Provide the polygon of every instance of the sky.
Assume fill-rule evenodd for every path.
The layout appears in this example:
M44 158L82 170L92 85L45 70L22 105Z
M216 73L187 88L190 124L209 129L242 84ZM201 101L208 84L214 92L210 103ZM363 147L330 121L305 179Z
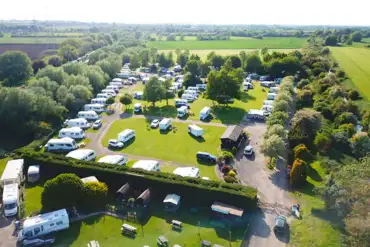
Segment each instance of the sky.
M370 19L368 15L370 0L253 0L186 0L182 1L176 0L70 0L55 1L44 0L1 0L0 20L10 20L14 19L25 20L67 20L89 22L108 22L138 24L174 23L179 24L278 24L301 25L347 25L370 26Z

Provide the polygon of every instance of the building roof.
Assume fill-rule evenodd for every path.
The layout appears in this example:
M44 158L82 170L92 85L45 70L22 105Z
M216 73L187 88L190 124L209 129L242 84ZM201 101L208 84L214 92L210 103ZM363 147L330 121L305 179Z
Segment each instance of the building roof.
M193 167L177 167L173 172L173 174L178 175L184 177L191 177L195 178L199 176L199 172L200 172L199 168Z
M125 184L119 189L118 189L116 193L121 193L119 194L125 195L128 191L129 193L130 187L131 186L127 183Z
M103 157L98 160L99 164L100 163L117 164L122 158L125 158L125 156L121 155L107 155Z
M150 199L151 191L150 189L146 189L145 191L140 194L140 195L136 200L138 203L138 200L142 200L143 205L144 204L148 203Z
M81 179L83 183L94 182L99 182L97 178L94 176L88 176L90 177L81 178Z
M232 125L234 126L228 126L226 130L223 134L220 139L229 139L233 141L237 141L239 137L243 132L243 127L236 125Z
M181 197L179 195L173 194L168 194L165 198L163 202L166 203L171 203L177 205L178 205L179 202Z
M65 156L68 157L76 159L81 159L88 155L92 152L94 152L93 150L89 149L77 149L79 150L75 150L70 152Z
M44 222L50 221L56 219L60 219L58 218L64 217L68 218L68 215L66 209L63 209L39 215L26 219L23 223L23 227L26 228L35 225L40 224Z
M219 202L214 202L211 207L212 210L220 213L228 215L232 215L241 217L243 214L244 210L231 205L229 205Z
M136 168L141 169L148 171L153 171L153 170L158 163L158 161L152 160L140 160L136 162L132 167L132 168Z
M22 159L14 159L16 160L12 160L8 161L6 166L1 177L1 180L6 179L11 179L16 178L18 177L20 172L23 168L24 160Z

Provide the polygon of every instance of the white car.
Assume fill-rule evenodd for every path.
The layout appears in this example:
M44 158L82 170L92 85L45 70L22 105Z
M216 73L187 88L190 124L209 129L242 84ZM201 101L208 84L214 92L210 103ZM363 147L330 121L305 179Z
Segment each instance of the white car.
M108 146L112 148L122 148L124 145L124 143L119 141L115 139L110 139L108 143Z
M160 120L156 119L152 121L151 124L151 128L157 128L159 125L159 121Z
M254 152L253 147L251 145L247 145L244 150L244 154L248 156L252 155Z

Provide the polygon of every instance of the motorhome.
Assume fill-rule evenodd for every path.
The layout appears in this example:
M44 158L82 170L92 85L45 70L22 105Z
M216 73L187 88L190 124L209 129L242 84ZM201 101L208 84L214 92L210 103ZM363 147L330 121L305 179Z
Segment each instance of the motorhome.
M278 93L279 89L279 87L270 87L269 89L269 93Z
M134 106L134 113L138 113L142 112L142 104L140 103L135 103Z
M78 118L83 118L87 120L94 121L98 119L99 117L99 115L94 111L79 111L77 115Z
M188 113L188 107L186 106L181 106L181 107L177 109L177 116L178 118L182 118L186 116Z
M74 119L69 119L65 121L65 125L69 127L80 127L82 129L86 129L90 128L90 124L89 123L86 119L82 118L76 118Z
M25 219L23 223L23 227L18 234L18 240L21 241L25 239L29 239L38 237L69 228L69 218L66 209L61 209L59 210L39 215Z
M114 92L117 93L118 93L120 89L118 86L114 85L109 85L105 88L108 89L116 91Z
M96 154L94 150L88 149L77 149L79 150L75 150L70 152L65 156L67 157L80 160L87 161L92 161L96 159Z
M31 183L33 183L39 180L40 176L40 166L38 165L32 165L28 167L27 174L27 181Z
M100 92L105 93L112 96L113 97L117 96L116 95L116 94L115 90L111 89L104 89Z
M109 83L109 86L115 86L119 88L122 88L123 86L123 82L115 82L113 81Z
M154 160L139 160L131 167L137 169L142 169L148 171L160 171L160 166L158 161Z
M273 105L274 104L274 100L265 100L263 103L263 105Z
M59 138L70 137L68 138L77 139L81 139L85 138L85 135L83 130L79 127L73 127L69 128L62 128L59 132Z
M7 217L13 216L17 214L19 205L19 188L17 183L12 183L14 184L8 184L4 185L2 199L4 215Z
M23 170L24 160L22 159L14 159L16 160L12 160L8 161L3 172L0 180L1 182L1 187L4 187L4 185L11 184L21 184L23 177Z
M192 124L193 125L189 125L188 128L188 132L193 135L193 136L198 137L202 136L204 132L203 128L200 127L196 125Z
M96 97L97 98L103 98L107 99L111 97L113 97L105 93L98 93Z
M188 102L192 102L196 99L195 98L193 94L188 94L184 93L181 97L181 99L187 100Z
M106 155L98 160L99 163L106 163L110 164L125 165L127 163L128 159L126 156L120 155Z
M105 108L104 104L85 104L84 106L84 110L87 111L94 111L98 113L105 112Z
M195 167L177 167L173 172L173 174L180 176L185 177L199 178L200 176L200 169Z
M125 130L119 133L118 136L118 141L124 142L124 143L130 140L136 136L136 134L135 130L129 129L125 129Z
M163 131L168 130L171 126L171 119L167 118L163 118L160 122L159 125L159 129Z
M198 92L194 90L186 89L188 90L184 90L184 94L190 94L191 95L195 98L199 97L198 96Z
M275 100L275 99L277 95L276 93L268 93L267 95L267 99L270 100Z
M122 84L123 80L124 79L119 78L116 78L112 79L112 82L121 82Z
M74 150L78 148L78 146L74 139L67 137L59 139L50 139L45 146L45 150L51 152L56 152L60 151L61 152L65 152Z
M266 112L270 112L271 113L273 109L273 105L263 105L261 109L262 110Z
M204 107L200 112L200 120L204 120L208 118L210 116L211 112L211 108L209 107Z
M207 86L206 84L196 84L196 88L197 87L199 91L205 91Z
M91 99L91 104L100 104L105 105L107 100L107 98L100 97L102 98L95 98Z
M247 116L248 118L255 119L264 119L265 117L265 111L262 110L252 109L248 111Z
M271 81L261 81L260 83L262 87L268 87L269 88L274 86L275 84L275 82Z
M188 104L187 100L181 99L175 99L175 106L177 107L188 106Z
M200 90L196 85L195 87L189 86L187 89L187 90L194 91L198 94L200 91ZM202 83L201 85L203 85Z
M128 79L128 83L129 82L132 84L136 84L137 82L137 78L133 77L129 77Z

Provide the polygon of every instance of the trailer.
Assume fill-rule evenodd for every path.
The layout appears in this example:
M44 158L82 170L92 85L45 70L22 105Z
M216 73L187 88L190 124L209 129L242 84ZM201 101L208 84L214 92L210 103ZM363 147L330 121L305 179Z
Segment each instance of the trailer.
M193 135L193 136L198 137L202 136L204 132L203 128L200 127L194 124L190 125L188 127L188 132Z
M12 160L8 161L6 166L1 177L1 187L4 187L4 185L11 184L21 184L23 177L23 170L24 160L22 159L15 159L17 160Z

